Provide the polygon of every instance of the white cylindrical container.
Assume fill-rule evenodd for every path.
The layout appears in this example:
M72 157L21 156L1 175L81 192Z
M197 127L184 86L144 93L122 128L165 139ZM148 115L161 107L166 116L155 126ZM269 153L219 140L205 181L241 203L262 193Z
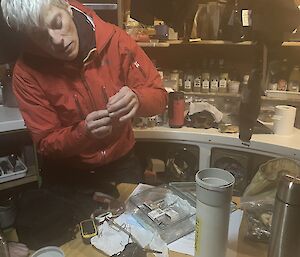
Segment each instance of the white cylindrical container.
M274 124L273 125L273 130L275 134L282 135L290 135L293 133L295 120L296 112L296 108L292 106L281 105L277 105L275 108L275 114L273 117Z
M234 176L229 172L222 169L213 168L209 168L199 171L196 175L196 195L197 193L196 210L195 247L195 257L225 257L227 247L228 231L230 212L230 206L232 195L233 186L235 181Z
M64 253L59 247L53 246L46 246L48 247L44 247L38 250L31 255L31 257L65 257Z

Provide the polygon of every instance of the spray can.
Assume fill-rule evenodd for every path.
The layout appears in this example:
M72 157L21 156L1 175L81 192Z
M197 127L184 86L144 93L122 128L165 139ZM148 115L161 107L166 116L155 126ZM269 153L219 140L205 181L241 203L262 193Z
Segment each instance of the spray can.
M229 172L222 169L213 168L210 168L199 171L196 175L196 194L197 198L196 203L196 217L195 240L195 257L225 257L227 247L228 231L230 212L230 206L232 195L233 186L235 181L234 176Z

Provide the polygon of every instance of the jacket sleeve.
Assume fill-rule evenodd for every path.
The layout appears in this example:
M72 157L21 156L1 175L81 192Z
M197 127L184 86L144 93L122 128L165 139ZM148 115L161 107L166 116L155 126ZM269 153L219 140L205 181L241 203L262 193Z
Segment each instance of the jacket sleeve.
M14 70L13 81L13 89L17 99L21 113L25 121L26 126L29 130L32 136L33 142L37 144L38 150L41 155L66 157L78 154L91 143L91 140L86 133L84 120L77 123L69 127L62 127L59 119L55 111L46 98L42 89L38 86L38 82L22 69L16 65Z
M167 93L162 84L162 81L158 72L152 62L145 53L129 35L123 30L119 29L120 36L119 39L119 48L121 55L122 68L124 75L125 85L129 87L134 91L138 98L140 103L140 106L137 113L137 116L152 116L158 114L163 113L166 107L167 101Z

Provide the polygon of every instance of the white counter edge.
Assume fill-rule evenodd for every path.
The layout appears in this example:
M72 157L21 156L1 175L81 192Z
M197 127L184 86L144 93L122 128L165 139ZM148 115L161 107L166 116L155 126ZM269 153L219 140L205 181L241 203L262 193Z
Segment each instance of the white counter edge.
M300 130L296 128L292 136L282 136L271 134L256 134L252 136L250 143L245 143L240 140L237 133L233 134L220 133L215 129L199 129L183 127L184 128L177 129L166 127L154 127L145 129L135 128L134 133L137 140L174 141L178 141L200 143L222 146L233 148L246 149L284 156L300 160Z

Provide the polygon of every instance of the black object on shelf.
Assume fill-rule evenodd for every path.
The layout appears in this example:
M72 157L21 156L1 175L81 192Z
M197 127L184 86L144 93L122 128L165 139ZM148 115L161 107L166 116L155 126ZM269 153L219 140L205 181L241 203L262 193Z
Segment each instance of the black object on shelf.
M17 33L11 30L6 23L3 17L3 16L1 8L0 9L0 33L1 37L0 44L0 64L8 63L12 63L16 60L20 53L22 48L22 37L20 33Z

